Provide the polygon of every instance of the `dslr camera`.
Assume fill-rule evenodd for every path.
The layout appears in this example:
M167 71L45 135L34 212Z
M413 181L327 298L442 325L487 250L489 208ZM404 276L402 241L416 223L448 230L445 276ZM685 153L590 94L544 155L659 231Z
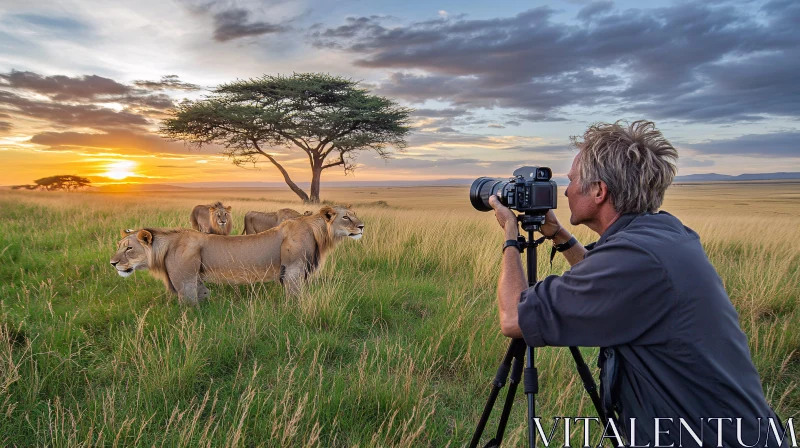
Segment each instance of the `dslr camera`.
M507 207L527 215L544 215L548 210L557 208L557 185L552 179L552 171L549 167L525 166L514 171L513 177L507 180L503 179L484 177L480 177L473 182L470 189L470 202L477 211L492 211L489 201L490 196L495 195L500 192L500 202Z

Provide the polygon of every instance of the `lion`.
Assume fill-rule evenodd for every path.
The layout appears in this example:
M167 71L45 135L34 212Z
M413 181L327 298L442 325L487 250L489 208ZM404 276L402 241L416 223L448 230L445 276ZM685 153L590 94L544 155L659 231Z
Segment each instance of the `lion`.
M324 206L318 213L285 221L277 227L254 235L225 236L203 233L187 229L144 228L137 230L124 230L116 252L110 262L120 276L128 277L136 270L149 270L151 275L161 280L169 292L176 293L181 303L195 305L210 296L204 282L238 284L279 280L289 295L297 295L309 277L323 268L327 255L342 241L348 238L358 240L362 237L364 225L350 208Z
M190 218L193 229L207 234L228 235L232 232L231 206L224 206L220 201L207 205L198 205L193 208Z
M275 227L287 220L296 218L302 216L309 216L314 213L308 210L302 215L293 209L285 208L274 212L265 212L251 211L247 212L244 218L244 229L243 234L256 234Z

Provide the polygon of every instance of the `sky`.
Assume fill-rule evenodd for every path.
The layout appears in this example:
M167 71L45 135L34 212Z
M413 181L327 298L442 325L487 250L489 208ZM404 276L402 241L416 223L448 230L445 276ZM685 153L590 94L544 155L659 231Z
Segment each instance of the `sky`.
M5 174L2 185L25 184L56 173L88 176L97 184L119 182L165 183L282 181L280 173L266 160L245 168L236 167L213 147L197 150L158 136L158 124L179 101L203 99L218 84L265 75L320 72L354 79L369 90L413 109L408 147L387 161L370 152L359 153L357 170L348 176L334 168L324 171L323 181L427 180L487 176L508 177L519 165L550 165L556 177L564 177L576 152L569 141L595 122L652 120L679 152L679 175L714 172L729 175L800 170L800 1L654 1L643 9L638 1L406 1L402 2L281 0L251 1L151 0L133 2L53 1L24 2L0 0L0 158ZM310 180L307 158L299 149L270 148L298 183Z

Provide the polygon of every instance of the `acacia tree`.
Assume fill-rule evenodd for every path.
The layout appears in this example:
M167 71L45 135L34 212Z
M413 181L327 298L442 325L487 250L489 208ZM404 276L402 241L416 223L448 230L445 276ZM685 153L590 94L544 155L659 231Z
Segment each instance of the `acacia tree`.
M12 189L25 189L32 190L41 189L49 191L65 190L69 191L90 186L91 182L88 178L74 175L56 175L35 180L34 184L13 186Z
M308 73L289 76L269 76L219 85L207 98L196 101L184 101L161 124L160 135L173 140L180 140L197 148L213 143L223 146L222 153L238 166L253 165L264 157L279 170L288 186L305 202L318 203L322 170L340 166L347 175L355 169L354 161L359 151L373 150L383 159L391 158L390 146L402 151L406 146L405 136L409 133L408 118L411 110L400 106L390 99L370 94L366 89L360 88L356 81L326 74ZM305 193L293 180L274 152L275 147L298 148L306 153L311 171L310 195Z

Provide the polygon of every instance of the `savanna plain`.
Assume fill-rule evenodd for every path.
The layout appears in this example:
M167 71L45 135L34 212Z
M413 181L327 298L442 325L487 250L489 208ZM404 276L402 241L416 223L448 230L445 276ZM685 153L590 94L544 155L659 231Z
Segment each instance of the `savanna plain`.
M188 227L192 206L220 200L234 208L234 234L241 233L244 213L249 210L271 211L286 207L309 211L285 189L185 189L131 193L69 193L0 191L0 446L180 446L461 447L469 442L508 340L499 333L495 293L503 237L492 214L474 211L468 202L468 187L332 188L323 184L323 200L351 205L367 227L361 241L345 241L333 252L324 269L299 297L287 298L278 284L210 285L211 299L197 308L184 307L144 270L124 280L108 265L121 229L144 227ZM783 419L800 414L800 182L672 185L663 208L697 231L739 314L768 401ZM566 348L537 349L541 388L536 408L546 423L551 416L592 416L594 412ZM526 443L525 398L519 390L503 446L522 446ZM561 273L569 267L561 257L548 264L549 244L539 250L539 276ZM585 244L597 239L586 228L569 228ZM567 201L560 195L559 219L568 221ZM494 433L502 395L484 437ZM597 349L585 348L584 356L593 368ZM575 424L571 440L580 444L582 428Z

